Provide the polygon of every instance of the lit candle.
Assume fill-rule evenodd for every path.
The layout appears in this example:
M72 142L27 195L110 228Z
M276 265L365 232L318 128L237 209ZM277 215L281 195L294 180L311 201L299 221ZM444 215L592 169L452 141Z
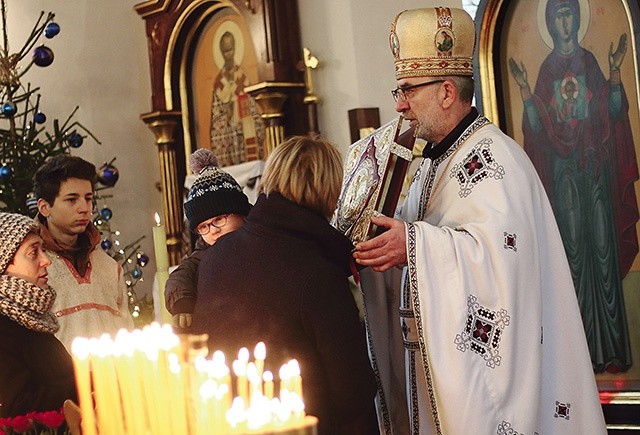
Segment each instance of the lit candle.
M214 433L219 432L216 427L216 423L215 419L216 413L216 402L215 398L218 385L214 380L209 379L200 385L199 390L200 401L198 421L198 432L204 434L213 432Z
M240 397L235 397L230 408L226 413L226 420L230 425L233 433L241 434L246 432L246 419L245 404L244 400Z
M163 370L166 374L167 402L168 408L165 409L170 418L172 427L171 434L178 434L188 433L188 420L186 412L185 391L183 380L180 340L173 332L170 325L165 324L155 333L158 334L159 346L161 350L161 357L164 361L163 366Z
M147 371L146 359L142 349L144 348L146 341L146 337L142 330L136 328L128 334L127 340L130 346L131 355L128 360L132 378L136 380L134 387L134 395L131 400L138 401L142 407L142 411L139 411L138 418L141 419L145 428L152 429L156 423L157 419L148 398L147 391L148 386L146 381Z
M224 435L229 433L231 429L226 419L226 412L231 406L231 392L227 384L219 384L217 389L215 399L216 399L215 416L214 414L215 428L219 431L216 433Z
M262 377L264 382L264 396L265 396L269 399L273 399L274 389L273 379L273 375L272 372L267 370L263 373Z
M289 374L290 372L291 380L292 392L296 393L302 399L302 383L301 372L299 364L297 360L293 359L287 363L290 369Z
M289 393L293 391L290 384L291 378L290 368L289 368L288 364L283 364L280 368L279 372L280 384L280 397L286 396Z
M153 322L143 328L143 332L146 333L146 347L145 352L147 358L151 364L154 388L154 395L152 400L155 404L155 410L159 423L160 429L152 432L155 435L168 435L172 433L171 422L171 416L175 414L175 410L171 409L171 401L166 397L170 394L169 387L170 379L166 352L163 348L163 329L157 322Z
M156 224L152 229L157 270L158 286L158 297L160 301L160 319L155 319L164 323L171 323L171 314L167 311L164 294L165 287L169 274L168 269L169 265L165 226L160 224L160 218L157 212L155 214L155 220Z
M251 405L256 397L262 395L262 380L254 363L250 362L247 366L247 377L249 384L249 400L248 404Z
M86 435L96 435L96 418L94 412L93 399L91 395L90 361L89 356L89 342L87 338L79 337L72 342L72 350L76 383L82 418L81 422L82 428L82 433Z
M290 405L292 409L292 413L294 418L294 424L300 424L304 418L305 415L304 410L305 406L302 397L302 383L300 366L297 360L293 359L288 362L289 370L291 377L291 381L290 381L292 392Z
M114 342L115 352L116 371L122 392L121 398L123 409L125 413L125 420L127 433L142 434L147 431L148 423L148 418L144 404L144 397L143 388L139 377L136 372L135 360L133 356L135 349L131 334L126 329L120 329L116 335Z
M94 387L94 391L96 404L96 412L99 430L99 433L110 434L122 433L119 427L122 423L122 415L119 401L115 399L118 393L117 385L114 385L115 371L112 377L111 366L110 346L108 342L110 338L107 334L103 334L99 339L93 338L89 340L92 359L92 382Z
M254 350L255 365L258 373L258 376L262 377L262 375L264 368L264 363L266 356L266 347L264 342L258 342Z
M243 403L249 403L249 389L247 375L247 366L245 362L239 359L233 361L232 366L233 371L236 377L236 386L237 388L236 393L237 397L243 398Z

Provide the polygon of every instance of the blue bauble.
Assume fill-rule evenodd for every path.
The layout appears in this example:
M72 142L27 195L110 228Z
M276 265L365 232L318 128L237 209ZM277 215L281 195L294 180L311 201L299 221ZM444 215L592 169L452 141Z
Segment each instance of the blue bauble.
M53 22L51 22L45 27L44 34L46 38L50 39L56 36L60 31L60 27L57 23Z
M142 275L142 271L138 268L136 268L131 271L131 276L136 279L140 278Z
M33 60L36 65L41 67L45 67L50 66L54 59L54 55L52 50L43 45L36 48L33 53Z
M1 111L3 115L7 117L11 117L14 116L17 111L16 105L12 102L6 102L2 104Z
M109 208L106 207L102 209L99 212L103 219L104 219L107 221L111 219L112 215L112 210Z
M0 167L0 180L3 181L7 181L11 176L12 172L10 167L5 165L4 165Z
M107 239L105 239L101 242L101 246L103 250L107 251L112 247L112 243L111 240Z
M141 254L138 256L137 263L138 265L142 267L145 267L147 263L148 265L149 259L149 257L145 254Z
M34 116L34 119L35 123L40 124L44 124L42 123L46 122L46 116L45 114L41 112L37 112Z
M83 143L83 137L79 134L76 132L72 132L67 136L66 140L68 145L73 148L79 148Z
M114 166L110 164L104 164L99 168L97 176L97 180L102 184L107 187L114 187L119 178L119 173L118 169Z

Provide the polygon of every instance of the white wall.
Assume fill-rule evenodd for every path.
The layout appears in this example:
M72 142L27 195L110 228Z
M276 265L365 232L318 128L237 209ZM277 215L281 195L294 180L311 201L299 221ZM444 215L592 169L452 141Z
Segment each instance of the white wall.
M41 11L55 12L55 20L61 27L61 33L53 39L40 39L54 51L54 62L47 68L32 67L22 79L41 88L41 109L47 116L46 127L50 129L52 119L65 120L75 107L80 106L75 119L89 129L103 144L99 145L89 139L73 153L99 166L115 157L115 166L120 170L120 180L110 192L115 196L107 201L114 214L111 223L112 228L122 231L121 243L129 243L144 234L143 250L153 259L151 232L154 210L161 211L161 197L154 185L159 178L158 161L152 133L139 118L140 114L150 110L150 82L144 22L133 9L133 1L105 1L7 0L10 53L20 50ZM155 269L153 263L142 270L147 281L138 285L135 290L146 294L150 292Z
M361 107L379 107L382 124L396 116L390 90L396 87L392 55L389 46L389 32L391 23L397 13L406 9L439 6L461 7L461 0L403 0L383 1L361 0L299 0L302 43L319 59L320 65L313 71L314 91L321 100L318 109L319 127L320 133L345 151L350 143L348 110Z

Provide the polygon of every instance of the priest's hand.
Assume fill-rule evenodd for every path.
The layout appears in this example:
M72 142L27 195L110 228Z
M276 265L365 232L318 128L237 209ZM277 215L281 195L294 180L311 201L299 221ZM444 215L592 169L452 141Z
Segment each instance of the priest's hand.
M388 228L385 232L367 241L363 242L357 244L353 256L358 264L365 266L370 266L375 270L381 272L385 271L395 266L403 266L407 264L406 243L406 229L403 221L381 215L372 217L372 223L380 227Z
M188 328L191 326L192 322L192 314L186 313L181 313L179 314L173 315L172 319L174 327L178 327L183 329Z

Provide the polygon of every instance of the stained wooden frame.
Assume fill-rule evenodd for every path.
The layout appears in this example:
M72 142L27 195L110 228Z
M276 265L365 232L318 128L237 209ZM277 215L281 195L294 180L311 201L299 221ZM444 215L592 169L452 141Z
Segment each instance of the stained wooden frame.
M476 84L476 104L485 115L519 143L523 143L522 121L523 105L518 86L509 69L508 59L510 55L514 57L513 35L519 33L527 36L518 48L517 57L528 63L528 81L533 86L542 55L546 55L551 50L540 50L542 37L535 38L536 18L540 27L540 12L527 14L530 21L515 18L517 9L523 2L527 2L527 8L536 8L539 2L546 5L547 0L536 2L529 0L482 0L478 7L476 18L478 55L474 70L480 82ZM585 48L594 52L598 62L607 67L609 40L613 41L614 51L618 42L617 37L627 28L628 35L626 56L620 69L630 108L629 113L637 156L640 162L640 128L638 111L640 107L638 72L640 57L637 47L640 36L640 4L635 0L579 0L581 11L587 6L591 15L589 32L593 32L591 39L585 38ZM596 375L601 398L607 416L607 405L616 405L615 415L622 409L622 414L637 415L630 423L626 415L607 417L609 429L640 429L637 412L640 401L640 298L637 291L640 284L640 259L636 257L633 267L623 281L628 326L632 348L633 366L628 372L615 374L606 373ZM626 19L612 21L605 25L607 14L612 14L612 8L622 11ZM612 419L623 422L618 425L611 423ZM636 192L640 192L640 187L636 181Z
M154 133L159 159L164 220L167 231L167 242L171 264L177 264L185 250L182 238L183 221L182 200L184 179L188 172L187 165L188 156L197 146L193 99L193 58L200 38L211 20L223 15L231 16L248 31L257 61L255 67L255 81L245 89L255 100L266 127L266 153L288 135L307 133L307 118L297 115L306 111L304 102L305 88L297 0L148 0L134 6L137 13L144 19L148 43L152 94L150 111L140 116Z

